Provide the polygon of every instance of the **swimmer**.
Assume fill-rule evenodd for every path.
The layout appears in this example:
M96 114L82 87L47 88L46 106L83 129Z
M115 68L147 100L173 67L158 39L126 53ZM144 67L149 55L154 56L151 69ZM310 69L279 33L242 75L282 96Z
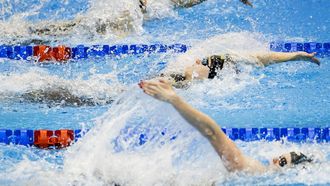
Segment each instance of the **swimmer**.
M199 4L207 0L171 0L174 4L175 6L182 7L187 7L185 8L191 7L195 5ZM240 0L243 4L253 7L252 3L248 0ZM145 0L146 3L147 0Z
M146 10L145 2L141 0L137 2L132 2L131 10L124 6L117 6L113 5L117 2L110 2L104 7L96 6L87 11L85 15L79 15L72 20L64 21L63 20L54 22L44 21L38 23L29 27L29 33L34 35L43 36L53 36L60 37L80 32L84 32L83 34L96 34L103 35L109 33L113 33L119 35L126 34L132 32L139 32L143 29L138 25L142 25L143 18L143 14ZM117 8L115 13L113 8ZM108 11L112 13L104 14ZM104 11L100 11L101 8ZM78 33L80 35L83 33Z
M23 93L20 97L22 102L23 101L27 102L36 103L47 104L48 107L61 106L90 106L103 105L112 103L113 100L109 98L100 99L100 98L97 99L95 98L79 96L74 94L66 88L62 87L58 87L54 88L55 87L51 88L48 88L30 91Z
M188 84L195 80L212 79L216 78L224 69L226 65L227 66L235 68L235 65L240 62L234 59L234 55L227 55L221 56L215 55L202 59L203 60L198 59L193 65L186 67L183 74L176 72L164 73L160 75L162 79L163 78L171 81L173 86L177 88L184 88L190 85ZM112 97L94 99L86 97L81 97L74 94L65 87L58 87L54 86L54 87L42 90L34 90L30 92L24 93L21 97L23 101L33 102L38 103L45 103L50 106L86 106L103 105L107 104L112 103L113 99ZM271 52L267 53L263 53L254 55L257 60L257 66L266 66L277 63L300 60L307 61L320 65L320 61L314 57L315 53L310 54L305 52L286 53L276 52ZM236 74L240 71L236 69ZM125 90L121 90L121 92Z
M143 81L139 83L140 88L147 94L161 101L171 104L188 123L198 130L211 144L214 149L222 160L224 165L228 171L232 172L237 171L242 171L250 173L262 173L271 170L280 170L287 167L292 167L298 164L311 162L313 160L300 152L291 152L272 159L269 166L264 165L260 162L243 154L243 153L235 144L221 129L219 125L212 119L210 117L194 108L186 102L179 96L176 93L173 89L170 83L164 80L153 80L149 81Z
M87 11L85 15L79 15L72 20L64 21L63 20L54 22L44 21L35 24L28 27L28 31L30 35L45 36L61 37L74 34L85 35L87 34L92 35L103 35L111 33L121 37L130 33L138 33L142 31L142 23L146 14L148 14L148 5L153 3L148 3L148 0L134 0L129 7L114 5L120 2L110 2L105 6L96 6ZM186 7L184 8L192 7L207 0L170 0L170 6L177 7ZM37 38L30 40L35 44L48 44L50 41L45 41L41 38ZM239 0L245 4L252 6L250 2L246 0ZM115 6L117 11L108 15L103 13L108 11L112 13ZM29 44L29 41L25 41L25 44ZM157 9L153 10L157 12Z
M240 63L244 63L251 64L261 67L265 67L270 65L284 62L295 61L308 61L318 65L320 65L320 61L315 56L316 53L296 52L289 53L279 52L266 52L261 53L251 54L248 56L255 61L240 61L239 57L232 54L220 55L214 55L207 57L203 59L197 59L194 64L185 67L183 72L164 72L160 75L166 78L171 81L176 88L184 87L188 84L193 80L213 79L221 74L221 72L225 67L234 68L236 73L240 73L236 66Z

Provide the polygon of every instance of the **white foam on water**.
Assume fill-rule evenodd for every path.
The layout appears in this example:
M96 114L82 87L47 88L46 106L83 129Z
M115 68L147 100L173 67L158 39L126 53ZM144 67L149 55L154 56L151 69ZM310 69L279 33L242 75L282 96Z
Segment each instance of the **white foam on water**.
M253 185L261 183L266 185L298 183L313 184L326 184L330 182L328 174L330 170L329 160L330 148L328 144L298 144L260 141L249 143L237 142L238 146L247 154L260 160L268 160L281 154L292 150L301 151L308 155L313 155L316 162L303 168L298 167L277 173L267 173L260 175L247 175L239 173L228 173L223 166L220 159L209 144L199 133L183 120L171 106L153 99L143 94L137 86L127 87L117 82L115 75L111 74L101 75L93 74L87 80L82 78L68 79L50 74L45 70L38 68L32 68L26 71L18 73L12 72L0 75L0 95L3 100L33 90L46 89L60 85L68 90L73 94L84 97L91 97L97 100L110 97L118 97L112 107L102 116L96 119L95 126L79 141L58 155L64 157L63 165L45 160L53 154L47 151L40 157L29 157L34 153L35 149L24 148L24 152L29 155L18 162L9 159L10 168L0 171L1 182L5 185L35 185L41 183L45 185L110 185L117 183L124 185L232 185ZM138 36L143 33L143 20L163 18L169 16L175 18L177 13L173 8L173 3L167 0L150 0L147 9L147 14L143 16L138 6L138 2L130 0L97 0L89 2L89 9L76 15L74 19L83 20L82 25L63 35L62 40L67 41L71 44L85 42L102 42L113 39L116 44L125 39L127 35L126 31L114 33L106 32L100 37L94 29L98 21L111 22L121 21L129 26L129 30L139 37L132 40L155 39L150 36ZM212 54L219 54L230 53L238 56L240 60L253 63L255 59L249 55L254 52L268 51L268 45L262 34L247 32L222 34L202 41L192 41L192 47L188 52L177 57L173 54L173 61L167 70L183 71L184 66L191 64L196 60ZM228 104L221 99L258 83L263 76L252 76L251 72L256 68L252 65L242 65L243 73L236 74L231 71L226 71L218 78L211 81L195 82L186 90L178 90L179 94L196 107L200 109L221 106L227 109L235 109L243 106ZM29 27L39 25L25 20L28 16L36 14L41 7L42 5L32 7L28 12L15 14L8 19L0 22L0 33L3 37L2 42L9 42L22 41L36 37L29 32ZM146 136L146 143L139 146L141 133ZM229 7L224 9L223 14L229 14L235 11ZM53 36L38 37L39 39L52 40ZM57 21L44 21L40 24L52 24ZM1 148L1 155L6 156L7 151ZM298 68L288 68L288 73ZM112 81L111 85L107 84L108 79ZM17 152L12 148L10 152ZM251 19L252 24L257 24ZM170 140L175 136L175 140Z

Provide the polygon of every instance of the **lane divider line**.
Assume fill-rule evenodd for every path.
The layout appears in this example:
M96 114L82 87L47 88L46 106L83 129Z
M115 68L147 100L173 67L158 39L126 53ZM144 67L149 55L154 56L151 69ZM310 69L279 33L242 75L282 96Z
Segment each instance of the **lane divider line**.
M17 60L23 60L39 62L53 61L54 62L64 62L70 60L70 59L75 60L90 58L110 56L117 57L115 56L134 55L142 55L156 53L164 53L168 52L179 53L184 53L191 47L184 44L149 44L151 45L143 44L137 44L127 45L93 45L91 46L79 45L72 47L62 45L54 46L41 45L31 46L20 46L0 45L0 58L5 58ZM270 42L269 46L271 51L280 52L293 52L304 51L309 53L313 52L317 52L317 56L322 57L330 56L330 42L321 43L321 42L282 42L277 41L275 42Z
M290 142L299 143L325 143L330 142L330 127L320 128L294 128L288 127L290 128L221 128L231 140L239 140L247 142L260 140L269 141L279 141L285 138ZM48 130L43 129L41 130L19 129L14 130L6 129L0 129L0 143L5 144L11 144L29 146L33 146L44 149L58 149L68 147L89 131L80 129L74 130L70 129ZM139 140L138 144L141 145L148 142L148 134L141 133L139 136ZM174 136L169 136L170 140L174 140L180 135L172 135ZM159 134L163 136L167 135L166 133L166 129Z

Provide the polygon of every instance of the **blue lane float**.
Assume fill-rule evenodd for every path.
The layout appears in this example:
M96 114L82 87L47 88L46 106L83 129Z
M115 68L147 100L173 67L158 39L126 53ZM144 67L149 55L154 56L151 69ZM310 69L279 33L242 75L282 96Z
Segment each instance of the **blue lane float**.
M287 141L297 143L326 143L330 142L330 127L324 128L221 128L231 140L239 140L247 142L254 141L264 140L265 141L278 141L286 139ZM11 144L28 146L47 147L55 146L57 141L58 143L61 139L63 144L63 138L67 138L71 141L76 141L89 131L80 129L74 130L69 129L53 130L40 130L18 129L14 130L6 129L0 129L0 143L5 144ZM137 144L142 145L148 142L148 134L141 133L138 140ZM175 136L170 136L170 140L174 140L181 136L177 135L173 135ZM166 129L158 135L166 136ZM71 143L68 143L65 147Z
M330 42L323 43L315 42L304 42L306 43L298 42L271 42L270 45L270 49L271 51L280 52L295 52L304 51L309 53L316 52L317 54L317 56L323 57L330 56Z

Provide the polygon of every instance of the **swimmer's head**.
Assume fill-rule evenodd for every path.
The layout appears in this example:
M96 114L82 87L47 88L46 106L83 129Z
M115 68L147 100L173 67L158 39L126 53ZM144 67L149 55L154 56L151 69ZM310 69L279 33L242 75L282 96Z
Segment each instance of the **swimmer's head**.
M291 153L287 153L273 159L273 165L275 165L277 167L290 167L294 165L297 165L303 163L308 163L313 161L312 159L307 157L307 156L300 152L298 154L295 152L289 152Z

